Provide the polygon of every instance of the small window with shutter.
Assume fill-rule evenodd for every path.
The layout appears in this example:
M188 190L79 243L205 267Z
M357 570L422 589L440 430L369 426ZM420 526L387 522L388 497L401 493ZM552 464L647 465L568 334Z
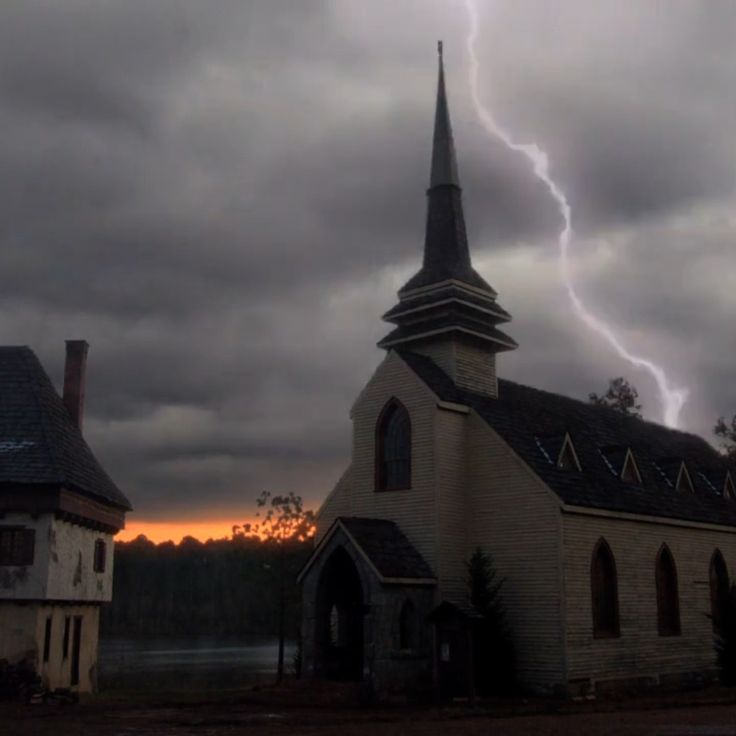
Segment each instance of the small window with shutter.
M104 572L106 567L106 544L104 540L100 539L95 541L94 556L94 571L100 573Z
M35 536L35 530L21 527L0 527L0 566L21 566L32 565L34 560Z

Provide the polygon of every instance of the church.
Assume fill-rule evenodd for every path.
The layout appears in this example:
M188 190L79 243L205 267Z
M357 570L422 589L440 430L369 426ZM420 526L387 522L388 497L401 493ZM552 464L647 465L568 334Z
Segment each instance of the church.
M546 693L586 694L622 687L698 682L715 674L714 618L736 562L736 471L703 438L498 377L502 354L519 346L506 332L511 316L499 303L497 293L472 266L440 54L423 262L419 271L398 291L398 303L382 316L393 328L378 344L387 353L352 405L352 460L319 511L314 551L299 576L303 598L303 672L309 677L363 681L378 694L437 688L463 695L469 660L489 653L474 651L466 623L475 615L469 603L466 562L478 546L490 554L503 583L501 593L512 632L517 680L527 690Z

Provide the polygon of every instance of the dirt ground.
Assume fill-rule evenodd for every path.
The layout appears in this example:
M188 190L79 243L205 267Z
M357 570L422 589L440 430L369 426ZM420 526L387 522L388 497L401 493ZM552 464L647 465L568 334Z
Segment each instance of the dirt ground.
M120 693L97 696L75 705L34 705L0 704L0 733L4 736L239 736L315 735L336 736L451 736L456 733L471 736L570 736L578 734L589 736L736 736L736 693L720 690L653 696L614 701L573 702L538 699L483 703L474 707L464 704L445 707L395 705L357 708L344 693L294 691L283 688L224 693L217 695Z

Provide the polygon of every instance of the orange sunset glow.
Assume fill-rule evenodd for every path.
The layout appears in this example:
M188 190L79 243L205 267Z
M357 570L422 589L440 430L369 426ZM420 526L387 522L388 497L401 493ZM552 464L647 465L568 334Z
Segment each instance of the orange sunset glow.
M144 521L126 520L126 527L115 537L116 541L123 542L130 541L143 534L150 540L156 543L171 541L178 543L186 536L191 536L203 542L211 538L218 539L231 537L233 525L242 524L241 520L228 520L187 521L169 522Z

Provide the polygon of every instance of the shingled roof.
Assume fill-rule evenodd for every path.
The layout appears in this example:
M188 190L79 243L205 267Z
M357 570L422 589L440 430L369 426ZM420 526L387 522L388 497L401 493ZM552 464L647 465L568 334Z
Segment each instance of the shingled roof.
M352 517L339 517L339 522L344 526L378 571L385 578L433 579L434 574L425 560L409 541L397 524L392 521L380 519Z
M341 516L337 517L299 573L298 579L301 580L321 553L323 547L338 529L342 529L373 568L384 583L403 583L411 581L415 584L434 584L436 578L431 568L422 556L411 543L397 524L389 520L369 518Z
M736 526L736 501L722 497L722 490L729 467L724 458L701 437L621 414L607 407L600 406L500 379L497 399L458 388L446 373L427 357L402 351L400 355L417 376L442 400L467 405L488 423L565 504L584 507L732 526ZM564 437L566 432L571 436L582 470L559 468L541 448L538 439L554 436ZM628 484L612 472L605 456L611 447L631 447L642 478L642 485ZM674 459L678 465L684 461L692 479L694 492L678 491L667 480L662 468L669 468Z
M131 504L99 464L35 354L26 346L0 347L0 485L30 486L51 485L76 490L124 510L131 510Z

